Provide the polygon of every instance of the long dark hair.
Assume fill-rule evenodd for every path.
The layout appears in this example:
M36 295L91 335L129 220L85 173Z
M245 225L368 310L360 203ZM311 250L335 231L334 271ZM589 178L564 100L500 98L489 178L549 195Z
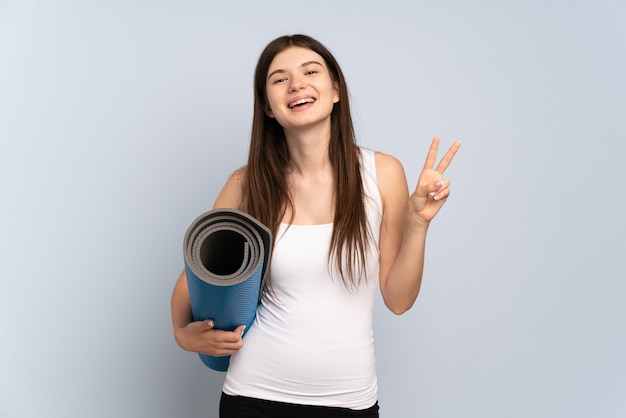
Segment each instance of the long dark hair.
M254 111L248 162L243 187L243 209L269 227L275 237L287 207L293 207L286 179L286 172L289 165L289 154L283 128L275 119L268 116L265 111L268 107L266 85L268 70L275 56L289 47L295 46L309 49L320 55L327 65L332 80L339 88L340 100L334 104L331 114L331 136L329 146L329 156L334 174L334 195L335 207L329 261L333 256L339 273L347 287L354 288L363 276L369 239L359 152L356 142L350 109L348 90L343 74L336 60L328 49L312 37L297 34L279 37L268 44L261 54L256 67L254 81Z

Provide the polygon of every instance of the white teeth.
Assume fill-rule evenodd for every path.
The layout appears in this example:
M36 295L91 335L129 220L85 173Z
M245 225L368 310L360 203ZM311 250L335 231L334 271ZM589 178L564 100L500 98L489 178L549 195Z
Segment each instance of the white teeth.
M292 108L298 105L304 104L306 103L310 103L314 102L314 99L312 98L304 98L302 99L301 99L291 103L288 104L289 108Z

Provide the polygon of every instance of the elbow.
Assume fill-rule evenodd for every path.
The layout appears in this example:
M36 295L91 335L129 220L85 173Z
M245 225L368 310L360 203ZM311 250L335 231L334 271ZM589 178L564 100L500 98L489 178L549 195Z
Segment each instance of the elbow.
M405 313L411 309L414 303L414 301L413 301L409 303L395 303L385 302L385 304L390 311L394 314L398 316L399 316Z
M189 351L186 347L184 338L183 337L181 328L177 327L174 327L173 334L174 339L180 348L186 351Z
M410 305L409 307L403 308L393 308L389 307L389 310L394 314L398 316L399 316L407 312L410 308Z
M419 294L419 288L415 290L401 295L396 293L385 291L389 289L381 289L384 303L387 308L394 314L398 316L403 314L410 310L413 306Z

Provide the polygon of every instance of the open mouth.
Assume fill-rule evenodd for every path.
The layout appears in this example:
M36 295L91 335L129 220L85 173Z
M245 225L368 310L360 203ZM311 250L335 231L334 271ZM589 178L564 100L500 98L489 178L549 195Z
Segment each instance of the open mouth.
M305 98L299 99L288 104L288 107L292 109L295 108L299 107L306 104L315 102L315 99L311 97L307 97L309 98Z

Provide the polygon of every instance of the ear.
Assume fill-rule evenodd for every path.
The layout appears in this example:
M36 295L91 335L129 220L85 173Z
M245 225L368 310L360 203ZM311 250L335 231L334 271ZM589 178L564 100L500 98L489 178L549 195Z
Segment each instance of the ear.
M339 84L336 82L334 82L333 95L333 103L338 103L340 100L340 91Z
M273 118L274 118L273 112L268 104L267 103L264 107L264 112L268 117Z

